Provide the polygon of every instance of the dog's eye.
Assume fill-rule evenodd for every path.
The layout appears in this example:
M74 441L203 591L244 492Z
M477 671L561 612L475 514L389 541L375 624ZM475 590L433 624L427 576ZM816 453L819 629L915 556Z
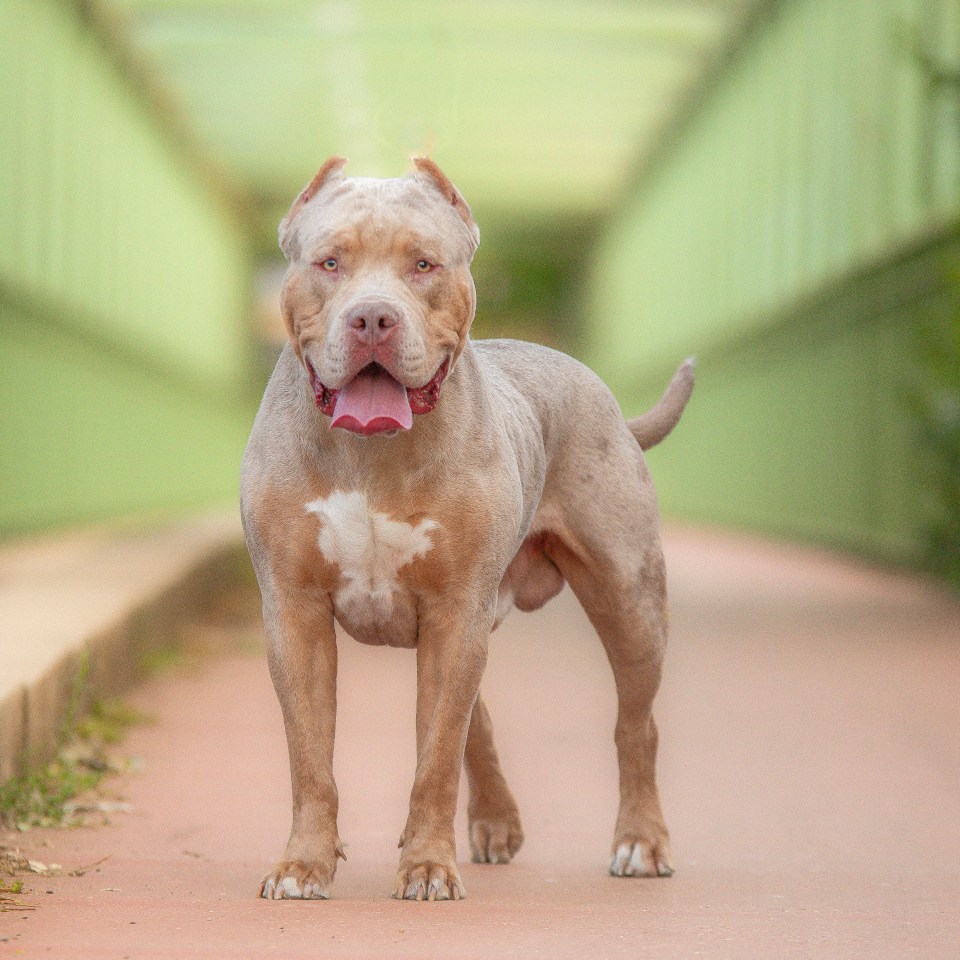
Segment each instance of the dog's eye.
M429 272L434 269L434 265L425 259L422 259L417 262L416 267L417 271L423 273Z
M334 258L331 257L315 264L315 265L328 272L335 272L338 268L338 261Z

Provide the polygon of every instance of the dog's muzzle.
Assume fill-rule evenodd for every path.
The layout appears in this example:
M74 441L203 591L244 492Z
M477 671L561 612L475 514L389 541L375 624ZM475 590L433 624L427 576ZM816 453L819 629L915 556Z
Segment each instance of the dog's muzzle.
M317 406L325 415L332 417L331 428L339 427L364 436L411 429L413 416L431 412L438 402L441 386L448 373L450 360L447 356L430 381L419 387L406 387L384 368L375 362L367 365L340 389L327 388L319 379L310 361L306 361L308 371Z

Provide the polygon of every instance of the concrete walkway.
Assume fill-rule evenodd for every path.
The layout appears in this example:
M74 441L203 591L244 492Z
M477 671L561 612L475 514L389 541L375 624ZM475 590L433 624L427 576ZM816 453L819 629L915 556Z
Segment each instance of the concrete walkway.
M673 531L666 537L673 612L672 642L657 711L661 730L660 782L678 870L671 880L613 879L605 873L616 805L612 681L597 639L567 592L535 616L514 614L494 637L484 689L504 761L523 813L528 842L510 867L464 864L466 902L417 905L388 899L413 770L414 657L342 640L337 767L346 855L330 902L267 902L254 899L259 879L282 849L289 826L289 785L281 718L262 657L232 655L150 680L127 699L158 721L132 731L124 750L145 760L145 770L119 785L133 809L106 826L62 833L32 832L15 838L27 855L71 869L109 858L82 876L25 877L28 911L0 913L0 957L123 958L231 957L522 958L905 958L957 960L960 940L960 605L918 581L750 541ZM461 859L467 847L460 819Z
M105 697L122 691L137 678L140 658L169 641L169 634L184 617L203 609L211 597L236 575L236 562L242 534L236 509L209 513L186 520L126 527L113 525L45 535L1 545L0 557L0 782L21 771L26 757L35 761L49 758L72 701L82 706L91 693Z

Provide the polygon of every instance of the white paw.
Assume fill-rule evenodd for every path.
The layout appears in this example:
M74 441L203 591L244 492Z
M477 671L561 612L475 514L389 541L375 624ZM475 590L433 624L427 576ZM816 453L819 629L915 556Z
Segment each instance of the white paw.
M667 877L672 876L674 871L665 857L661 856L648 846L638 842L633 844L625 843L618 846L611 861L609 870L612 875L620 877Z
M260 897L271 900L292 899L302 900L313 899L329 899L330 883L305 864L296 861L280 864L262 880L259 893Z
M462 900L466 894L456 866L452 863L427 862L407 866L402 863L398 872L392 896L397 899L424 901Z

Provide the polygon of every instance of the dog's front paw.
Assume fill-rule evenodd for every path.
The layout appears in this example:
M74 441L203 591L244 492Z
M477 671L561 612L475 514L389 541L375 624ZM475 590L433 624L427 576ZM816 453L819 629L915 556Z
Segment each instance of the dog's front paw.
M669 843L666 839L653 843L640 839L627 837L616 843L610 866L611 875L621 877L671 877L674 872L671 862Z
M259 896L266 899L329 899L334 871L317 862L308 862L300 860L279 861L263 880L260 885Z
M421 901L460 900L466 896L466 892L452 856L429 857L404 854L401 858L394 887L393 898Z
M514 807L513 811L502 815L470 817L469 834L473 863L509 864L523 843L524 836L518 810Z

